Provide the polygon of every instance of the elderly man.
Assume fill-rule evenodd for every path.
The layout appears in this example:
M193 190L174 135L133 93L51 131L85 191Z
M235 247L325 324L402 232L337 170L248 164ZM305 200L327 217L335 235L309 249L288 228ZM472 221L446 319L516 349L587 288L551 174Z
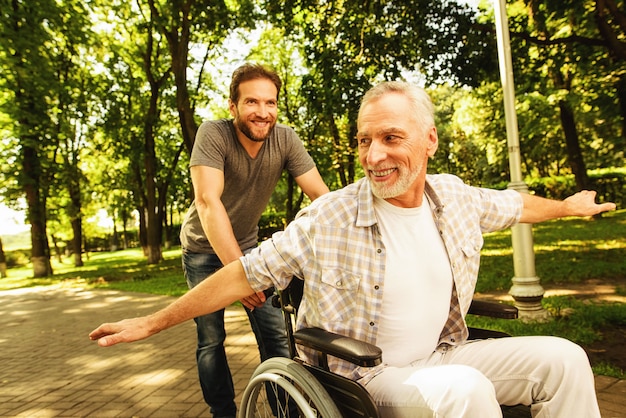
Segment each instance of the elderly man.
M599 417L593 375L586 355L580 347L564 339L544 336L504 338L469 342L465 319L477 280L482 233L508 228L518 222L533 223L565 216L588 216L616 208L612 203L596 204L594 192L581 192L559 202L509 190L497 191L468 186L452 175L426 175L427 160L435 154L438 145L433 106L424 90L403 82L385 82L365 94L358 117L359 158L367 177L345 188L320 197L283 231L225 268L164 309L152 315L100 326L89 335L103 346L139 340L201 314L223 308L234 301L270 286L285 288L293 278L305 281L297 328L313 326L373 343L383 348L383 365L365 369L335 358L330 364L331 370L361 382L373 396L382 417L415 417L426 416L471 417L500 416L500 404L528 404L536 417ZM301 354L313 362L315 357L302 348Z

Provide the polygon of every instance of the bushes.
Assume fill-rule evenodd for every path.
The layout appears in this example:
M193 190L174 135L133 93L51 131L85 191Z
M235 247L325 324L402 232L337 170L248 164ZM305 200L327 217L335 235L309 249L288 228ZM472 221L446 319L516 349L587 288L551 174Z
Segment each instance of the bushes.
M286 225L286 217L284 212L279 213L265 213L262 215L258 225L259 229L258 235L259 241L263 241L271 237L275 232L280 231L284 229Z
M626 168L610 168L612 169L593 170L588 173L592 185L591 188L597 192L597 202L613 202L617 204L618 208L623 208L626 201ZM533 193L539 196L555 199L563 199L575 193L577 188L574 176L570 175L525 179L529 189ZM505 189L509 182L502 182L487 187L496 189Z
M6 261L7 268L12 268L20 266L26 266L30 261L31 253L31 249L18 249L4 252Z

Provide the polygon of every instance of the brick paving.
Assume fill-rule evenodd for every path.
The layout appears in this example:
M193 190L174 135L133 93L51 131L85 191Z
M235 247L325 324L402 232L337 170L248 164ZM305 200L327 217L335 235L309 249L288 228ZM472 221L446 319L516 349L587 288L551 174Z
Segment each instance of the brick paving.
M190 321L140 342L103 348L88 340L87 334L101 322L150 313L172 301L171 297L102 290L85 290L56 286L0 292L0 417L139 417L210 417L199 388L195 362L195 325ZM258 362L258 353L244 310L239 307L229 307L226 312L227 332L227 353L237 392L241 393ZM603 418L624 417L626 409L626 381L597 375L596 384Z

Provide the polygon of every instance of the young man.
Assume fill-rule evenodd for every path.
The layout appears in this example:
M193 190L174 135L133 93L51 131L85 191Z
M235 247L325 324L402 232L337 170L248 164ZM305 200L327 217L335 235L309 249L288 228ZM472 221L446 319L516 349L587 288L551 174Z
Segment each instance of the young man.
M332 370L362 383L373 396L382 417L410 417L433 416L468 417L501 416L500 405L530 404L534 417L599 417L593 375L584 350L569 341L553 337L516 337L469 342L465 317L474 292L483 233L506 228L518 222L534 223L565 216L590 216L616 207L613 203L596 204L594 192L580 192L560 202L511 191L497 191L468 186L452 175L426 175L427 160L435 154L438 144L433 107L424 90L402 82L387 82L374 87L364 96L358 118L359 158L367 177L343 189L324 195L307 208L281 233L230 265L166 308L150 316L101 325L89 335L103 346L142 339L201 313L217 310L237 299L270 286L285 288L294 276L304 281L304 293L299 312L297 327L317 327L379 345L383 353L383 365L365 369L335 358L330 365ZM302 348L300 354L315 362L315 355ZM218 291L228 282L227 292Z
M237 259L258 245L258 222L284 170L289 172L301 188L312 200L328 191L314 163L293 129L276 123L281 80L276 73L259 65L245 64L234 71L230 87L229 108L232 118L205 122L199 128L190 161L190 170L195 197L181 228L181 239L183 268L189 287L193 288L221 267ZM223 344L225 337L223 309L213 313L196 317L198 338L197 359L200 382L205 401L211 408L214 417L235 417L234 388ZM250 311L258 297L253 296L242 299L258 344L261 360L277 356L289 357L289 353L281 310L268 303Z

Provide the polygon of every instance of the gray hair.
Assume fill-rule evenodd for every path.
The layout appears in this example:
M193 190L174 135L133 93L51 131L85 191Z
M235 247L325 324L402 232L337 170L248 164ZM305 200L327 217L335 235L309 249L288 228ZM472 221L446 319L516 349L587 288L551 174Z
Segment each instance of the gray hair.
M408 110L410 114L414 117L419 126L426 130L435 125L434 118L434 106L427 92L422 88L408 82L396 81L386 81L375 86L366 92L362 99L358 117L360 118L362 109L372 101L376 100L389 93L397 93L405 95L409 100L411 104Z

